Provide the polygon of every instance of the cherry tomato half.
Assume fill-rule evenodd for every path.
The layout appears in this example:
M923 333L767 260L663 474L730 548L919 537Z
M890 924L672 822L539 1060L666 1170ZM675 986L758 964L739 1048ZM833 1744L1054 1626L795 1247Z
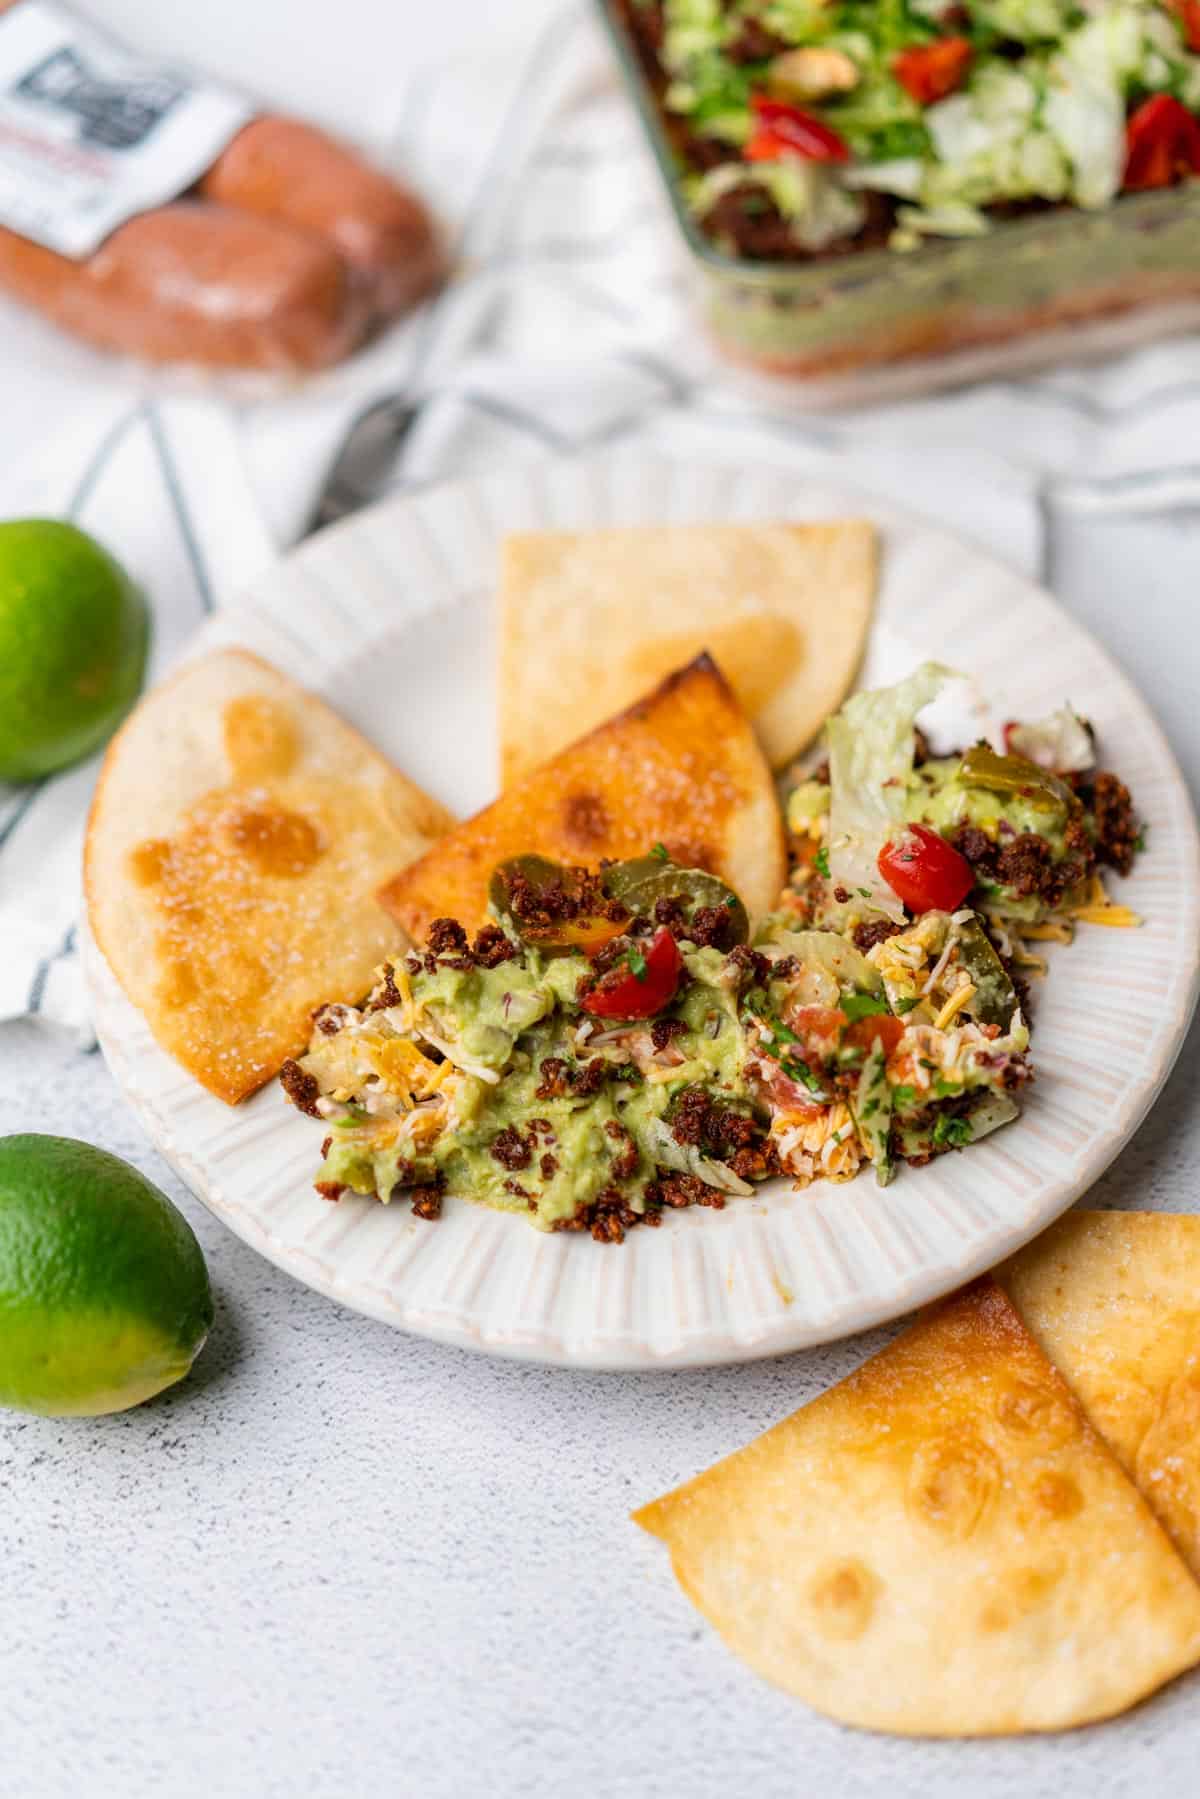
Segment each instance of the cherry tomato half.
M893 58L892 69L897 79L915 101L922 105L928 105L940 100L956 90L964 80L972 55L972 45L968 39L961 37L946 37L924 45L914 46L899 53Z
M813 115L790 103L754 93L751 102L756 121L756 128L744 150L745 159L751 161L773 161L792 155L819 162L844 162L849 160L849 147L839 134Z
M1160 93L1147 100L1132 113L1126 125L1127 158L1123 184L1126 191L1141 191L1169 186L1186 175L1200 173L1200 122L1180 101L1169 95Z
M975 883L973 872L966 859L935 831L921 824L907 826L903 835L887 843L876 861L879 872L906 907L915 914L932 910L955 911Z
M1200 0L1168 0L1169 7L1179 18L1188 49L1194 53L1200 52Z
M600 980L580 998L582 1009L591 1015L622 1020L651 1018L669 1004L677 989L683 966L682 957L670 929L662 925L644 950L639 944L632 944L626 958L601 976Z

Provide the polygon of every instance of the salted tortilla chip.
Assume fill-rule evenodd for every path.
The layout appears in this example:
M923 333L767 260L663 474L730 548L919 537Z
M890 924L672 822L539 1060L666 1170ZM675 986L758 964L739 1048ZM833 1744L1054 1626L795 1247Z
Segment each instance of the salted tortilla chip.
M682 1587L728 1642L758 1672L843 1722L904 1734L977 1735L1064 1728L1119 1712L1200 1658L1200 1590L1148 1510L996 1284L985 1280L959 1293L924 1317L846 1380L724 1462L634 1515L638 1523L667 1542Z
M678 862L720 874L740 895L753 916L775 903L787 870L779 806L770 772L752 731L720 671L704 655L677 672L632 707L584 737L501 795L500 799L442 839L430 852L395 876L379 893L383 902L414 939L422 939L434 918L450 915L472 930L487 920L487 885L497 862L522 853L538 853L565 863L595 867L603 860L643 855L660 841Z
M1200 1578L1200 1217L1157 1212L1071 1212L996 1273L1036 1338L1074 1390L1090 1418L1159 1517L1195 1574Z
M109 747L93 802L85 847L85 884L91 929L118 979L162 1046L214 1093L231 1104L249 1094L307 1044L312 1009L327 1000L360 1001L382 956L396 947L397 929L373 897L380 879L425 849L453 821L323 703L250 653L225 649L186 666L141 703Z
M672 670L707 648L730 681L774 766L782 766L810 741L846 695L863 652L875 592L877 552L875 529L863 520L817 524L682 525L513 535L504 544L500 612L499 721L502 784L506 785L636 698Z

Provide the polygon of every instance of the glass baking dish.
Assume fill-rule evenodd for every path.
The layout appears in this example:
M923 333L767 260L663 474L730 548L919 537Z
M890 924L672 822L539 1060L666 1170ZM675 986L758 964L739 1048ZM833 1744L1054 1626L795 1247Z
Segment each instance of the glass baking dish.
M1200 181L1124 197L1102 212L1065 208L998 222L986 238L931 240L916 251L873 250L788 264L743 260L724 253L707 238L687 208L680 185L682 166L651 81L623 16L623 0L598 0L599 10L658 164L695 278L703 324L719 351L752 372L790 382L804 403L899 397L958 382L1126 348L1174 332L1200 327Z

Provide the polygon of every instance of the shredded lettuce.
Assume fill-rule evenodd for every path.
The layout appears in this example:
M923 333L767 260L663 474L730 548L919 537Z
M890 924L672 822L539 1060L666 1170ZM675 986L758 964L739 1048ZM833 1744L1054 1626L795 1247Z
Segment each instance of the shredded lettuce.
M925 172L923 162L917 157L903 157L884 162L870 163L848 170L843 178L848 187L890 193L904 199L915 200L920 192Z
M1125 156L1125 117L1122 97L1117 89L1102 87L1076 72L1065 76L1058 85L1052 85L1043 108L1046 125L1069 160L1072 169L1071 196L1084 209L1102 209L1112 201L1120 190Z
M1121 189L1126 152L1125 121L1127 90L1139 79L1146 52L1145 13L1121 0L1109 0L1078 28L1067 33L1060 48L1047 62L1047 92L1043 108L1044 123L1066 154L1072 169L1071 196L1080 206L1093 209L1107 206Z
M673 73L682 70L691 59L704 52L719 50L725 37L726 25L721 0L668 0L663 50L663 65Z
M974 237L986 234L991 229L987 217L975 207L963 201L946 201L940 205L926 208L900 207L897 213L897 227L892 240L896 248L912 247L907 239L919 240L922 236Z
M913 767L914 727L917 716L936 696L955 671L928 661L906 679L890 687L853 695L826 727L831 787L829 857L831 882L861 896L868 907L901 924L906 920L903 905L879 873L876 859L891 835L904 822L907 783Z
M999 144L1024 135L1032 126L1038 98L1036 87L1026 74L1007 66L990 65L981 69L972 79L968 90L938 102L927 110L926 122L939 156L946 161L965 161L978 155L992 153Z
M990 26L1003 37L1029 43L1058 40L1069 23L1071 14L1077 10L1074 0L975 0L973 12L981 22Z
M974 1105L968 1115L967 1121L971 1128L970 1142L978 1141L1019 1116L1019 1107L1011 1095L995 1091Z
M948 0L664 0L667 109L687 118L693 130L741 148L753 129L751 94L770 84L771 70L728 54L749 20L763 24L787 47L838 49L851 59L860 78L850 91L813 100L820 117L843 138L851 153L849 162L831 167L790 157L773 164L731 164L688 182L696 211L702 218L726 187L746 180L762 187L788 222L797 251L821 252L881 213L863 197L883 193L900 202L890 243L897 250L915 249L929 236L970 237L990 229L992 206L1036 200L1101 210L1116 199L1123 185L1128 110L1149 95L1169 93L1200 113L1200 55L1191 53L1177 0L972 0L966 9L951 9ZM949 30L970 36L973 54L961 89L928 106L917 101L896 74L896 54L931 42Z
M791 977L793 995L802 1003L837 1007L847 991L877 996L883 993L882 979L878 971L848 939L835 931L815 929L793 930L780 920L759 935L758 943L779 950L783 956L795 958L800 965L799 973Z
M1041 766L1059 773L1080 773L1092 768L1095 758L1092 736L1087 727L1068 704L1039 721L1010 726L1007 735L1009 749Z
M847 142L856 156L873 162L892 161L909 156L923 156L928 153L929 142L922 109L893 77L889 69L881 67L865 67L859 84L850 94L828 104L822 114Z
M791 43L803 44L821 36L830 27L836 8L832 0L771 0L762 17L768 28Z
M751 1195L755 1189L723 1162L706 1156L695 1145L679 1143L665 1120L650 1115L645 1121L641 1131L641 1147L651 1163L693 1175L718 1190L742 1197Z
M1038 124L1039 86L1030 75L1004 65L988 65L975 74L968 89L928 108L927 124L940 162L926 169L920 195L926 214L936 215L953 206L979 207L998 199L1063 199L1070 184L1070 166L1058 141Z

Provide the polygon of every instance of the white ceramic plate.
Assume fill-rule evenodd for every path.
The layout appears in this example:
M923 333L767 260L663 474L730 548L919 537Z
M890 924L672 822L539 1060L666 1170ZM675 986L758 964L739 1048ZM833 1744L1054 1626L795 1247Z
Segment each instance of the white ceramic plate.
M1147 919L1138 932L1086 927L1058 954L1037 998L1034 1055L1038 1076L1020 1120L967 1153L946 1156L880 1190L868 1173L845 1185L817 1185L799 1194L781 1180L720 1212L692 1208L610 1247L578 1235L541 1235L519 1218L451 1199L438 1225L353 1197L331 1206L312 1191L321 1134L271 1087L233 1111L211 1097L159 1050L93 947L88 961L100 1038L116 1078L156 1144L194 1192L243 1239L312 1288L405 1330L495 1353L586 1367L641 1368L736 1361L811 1345L896 1316L986 1268L1036 1233L1086 1190L1130 1136L1158 1092L1180 1046L1195 999L1200 918L1200 852L1187 790L1152 714L1106 655L1045 593L960 542L845 490L818 489L773 472L609 457L451 484L377 507L309 542L270 573L245 606L213 622L196 648L241 642L325 695L415 779L464 814L491 798L494 786L491 601L500 535L513 528L771 517L875 516L884 530L883 586L866 678L894 678L931 653L972 674L998 716L1038 717L1068 698L1096 723L1105 761L1129 781L1148 827L1148 850L1119 894Z

